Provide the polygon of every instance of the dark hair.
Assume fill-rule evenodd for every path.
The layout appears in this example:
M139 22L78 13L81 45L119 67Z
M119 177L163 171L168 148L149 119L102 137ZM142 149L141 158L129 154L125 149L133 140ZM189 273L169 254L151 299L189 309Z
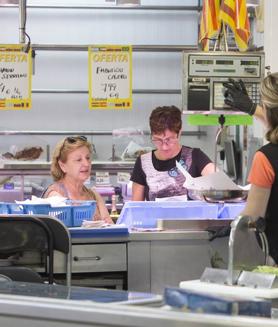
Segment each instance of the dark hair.
M278 144L278 73L274 73L265 77L261 85L261 99L266 111L266 116L268 124L268 130L266 134L266 139L272 143Z
M163 107L158 107L152 111L152 112L149 119L151 134L162 134L167 129L174 132L179 133L182 127L181 110L175 106L161 106Z

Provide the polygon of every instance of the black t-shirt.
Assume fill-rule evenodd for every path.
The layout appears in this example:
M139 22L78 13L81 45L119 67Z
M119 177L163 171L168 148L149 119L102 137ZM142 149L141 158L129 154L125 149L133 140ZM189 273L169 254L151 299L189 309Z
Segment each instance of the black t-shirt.
M265 216L266 222L266 227L265 231L269 245L269 252L272 257L278 265L278 222L277 218L278 206L277 196L278 192L278 145L276 144L269 143L261 147L259 151L265 155L269 161L274 171L275 175L274 181L272 185L271 191Z
M192 163L188 170L189 174L193 177L197 177L201 176L201 172L206 165L211 162L207 155L198 148L193 148L192 151ZM176 167L176 161L180 161L181 155L182 150L173 158L166 160L160 160L156 158L153 149L152 154L152 163L155 169L159 171L169 171ZM146 180L146 175L142 168L141 156L136 159L133 171L131 177L131 181L139 184L144 186L148 186ZM187 148L191 149L191 148L187 147Z

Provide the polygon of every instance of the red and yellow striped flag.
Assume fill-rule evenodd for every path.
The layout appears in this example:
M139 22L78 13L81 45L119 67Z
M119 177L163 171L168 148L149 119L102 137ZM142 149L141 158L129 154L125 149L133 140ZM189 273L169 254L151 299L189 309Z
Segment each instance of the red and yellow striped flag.
M222 4L221 4L219 17L222 22L226 24L230 27L234 34L236 43L240 51L246 51L248 47L248 43L250 36L250 27L247 10L246 4L246 0L223 0Z
M219 30L220 26L219 17L220 4L220 0L203 0L203 6L200 24L199 42L200 42L204 51L209 51L209 39L213 37Z

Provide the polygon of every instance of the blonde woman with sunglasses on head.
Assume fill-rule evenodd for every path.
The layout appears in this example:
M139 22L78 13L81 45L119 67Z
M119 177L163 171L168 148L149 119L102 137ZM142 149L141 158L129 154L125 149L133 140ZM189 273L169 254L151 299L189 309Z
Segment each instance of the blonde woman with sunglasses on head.
M109 213L101 196L94 190L88 189L84 184L91 174L91 169L92 147L85 136L77 136L73 137L68 137L57 144L53 154L51 168L51 173L54 180L53 184L49 186L43 196L46 198L53 196L60 196L65 197L71 200L95 200L97 204L96 212L93 218L95 220L104 220L108 223L113 223L112 219L110 218Z
M152 142L156 149L149 153L144 154L137 158L131 178L133 183L132 190L132 201L139 201L148 200L152 201L158 198L162 198L174 196L187 195L187 190L183 185L185 181L185 177L176 169L176 160L188 171L191 176L196 177L207 175L215 171L215 166L207 156L199 149L181 145L180 140L182 124L181 115L181 110L174 106L166 106L154 109L151 114L149 121L150 125Z

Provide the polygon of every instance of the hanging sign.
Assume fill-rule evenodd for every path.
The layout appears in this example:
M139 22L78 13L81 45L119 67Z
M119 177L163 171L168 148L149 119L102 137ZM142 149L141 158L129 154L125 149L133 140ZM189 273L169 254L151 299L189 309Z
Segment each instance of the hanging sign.
M31 60L32 62L31 53L31 48L26 54L23 50L24 45L0 45L0 109L15 109L19 110L31 108L31 77L32 69Z
M103 46L89 46L89 109L131 109L132 105L132 46L124 46L107 45Z

